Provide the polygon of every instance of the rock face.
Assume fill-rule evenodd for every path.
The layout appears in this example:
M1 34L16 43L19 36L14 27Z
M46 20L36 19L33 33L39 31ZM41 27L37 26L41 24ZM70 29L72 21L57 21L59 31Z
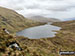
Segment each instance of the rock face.
M41 22L47 22L45 23L50 22L60 22L61 20L53 18L48 18L41 16L30 16L32 17L27 17L29 18L36 21Z
M22 49L19 44L20 43L18 43L15 41L11 42L8 44L7 42L7 47L14 49L16 49L20 51L22 50Z
M13 10L1 7L0 8L0 27L5 27L6 28L11 32L16 32L25 28L33 26L40 24L31 20L27 19L21 15L14 11Z

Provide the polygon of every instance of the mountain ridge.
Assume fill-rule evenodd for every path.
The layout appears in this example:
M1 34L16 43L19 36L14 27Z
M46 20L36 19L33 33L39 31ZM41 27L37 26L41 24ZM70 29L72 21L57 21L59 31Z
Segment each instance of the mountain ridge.
M20 30L23 30L24 28L28 28L28 27L40 25L40 22L37 22L30 19L28 19L14 11L13 10L1 7L0 8L0 27L2 27L6 28L11 32L16 32ZM14 30L15 29L17 30Z
M48 18L41 16L32 16L27 18L40 22L47 22L45 23L50 22L60 22L61 20L54 18Z

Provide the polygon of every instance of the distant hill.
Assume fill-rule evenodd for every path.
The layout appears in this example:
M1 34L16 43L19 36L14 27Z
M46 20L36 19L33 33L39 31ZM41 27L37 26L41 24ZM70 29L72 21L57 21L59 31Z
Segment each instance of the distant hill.
M52 18L48 18L41 16L32 16L27 18L40 22L60 22L60 20L58 19Z
M66 21L75 20L75 18L68 18L63 21Z
M40 23L36 22L26 18L14 11L6 8L0 7L0 27L4 27L8 29L10 32L16 32L20 30L24 30L22 29L33 26L40 25Z

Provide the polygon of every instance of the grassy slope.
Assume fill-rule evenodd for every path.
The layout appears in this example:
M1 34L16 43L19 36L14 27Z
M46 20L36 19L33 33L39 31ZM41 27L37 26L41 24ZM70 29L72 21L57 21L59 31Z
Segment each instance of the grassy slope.
M32 52L31 50L35 50L33 52L35 52L38 56L42 55L40 56L59 56L59 50L61 49L63 51L75 51L75 21L68 21L66 22L60 22L52 24L55 25L62 27L62 28L59 32L58 30L58 34L56 34L55 38L49 38L43 39L33 40L22 38L20 39L19 37L18 39L21 43L22 42L23 45L27 45L28 46L30 51ZM22 40L23 41L21 41L21 40ZM31 46L31 44L32 44L32 45ZM65 56L66 56L66 55L65 54ZM71 54L71 56L72 56L72 55Z
M59 32L58 30L58 35L57 33L55 38L37 39L38 40L34 39L30 39L20 36L18 37L17 35L17 38L14 38L14 36L6 34L2 29L1 27L0 30L0 56L2 55L3 56L16 56L14 55L19 56L23 56L21 55L28 56L60 56L58 54L60 47L62 50L71 51L75 51L75 21L70 21L66 22L60 22L52 24L55 25L62 27L62 28ZM36 25L33 23L34 25L31 25L31 23L29 23L29 19L27 24L26 21L27 23L27 19L24 20L22 16L17 14L16 12L12 12L10 13L9 11L13 11L11 10L4 11L5 9L3 8L1 8L0 11L3 11L5 12L0 12L0 16L1 14L0 19L1 17L0 21L1 21L0 25L4 27L8 27L6 28L12 32L15 32L22 29L23 29L23 28L28 27ZM12 42L13 41L17 41L20 45L23 50L22 51L14 50L10 48L7 47L6 44ZM22 25L25 27L21 28L23 27L20 25ZM24 22L26 24L24 25L23 24ZM12 13L15 13L15 15L13 14ZM11 28L12 30L13 31L10 30ZM18 23L23 23L21 24ZM16 15L18 16L15 16ZM16 20L17 19L19 20Z
M1 51L0 53L4 55L8 55L7 56L10 54L8 53L12 53L9 55L14 56L14 55L19 56L23 55L26 56L59 56L59 54L58 54L60 47L62 51L75 51L75 21L70 21L66 22L62 22L52 24L55 25L62 27L62 28L59 32L58 30L58 35L57 33L55 38L51 38L37 39L30 39L20 36L16 38L14 38L14 36L9 35L5 33L1 30L0 31L0 41L1 39L0 44L0 49L2 49L6 52ZM23 47L23 50L21 51L17 51L19 50L14 51L13 49L9 48L6 47L6 44L10 42L14 41L14 40L18 42L20 45L22 49ZM75 55L70 55L73 56ZM64 56L66 56L65 54Z
M3 27L7 28L9 31L13 33L14 32L18 32L16 31L22 30L28 27L39 25L40 25L40 23L30 20L29 20L25 18L21 15L12 10L6 8L0 7L0 26Z

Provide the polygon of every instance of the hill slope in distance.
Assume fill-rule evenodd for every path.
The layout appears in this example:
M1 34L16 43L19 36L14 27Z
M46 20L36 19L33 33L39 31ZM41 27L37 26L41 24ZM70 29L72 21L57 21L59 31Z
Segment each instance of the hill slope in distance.
M41 16L32 16L27 18L40 22L46 22L44 23L51 22L60 22L61 20L54 18L48 18Z

